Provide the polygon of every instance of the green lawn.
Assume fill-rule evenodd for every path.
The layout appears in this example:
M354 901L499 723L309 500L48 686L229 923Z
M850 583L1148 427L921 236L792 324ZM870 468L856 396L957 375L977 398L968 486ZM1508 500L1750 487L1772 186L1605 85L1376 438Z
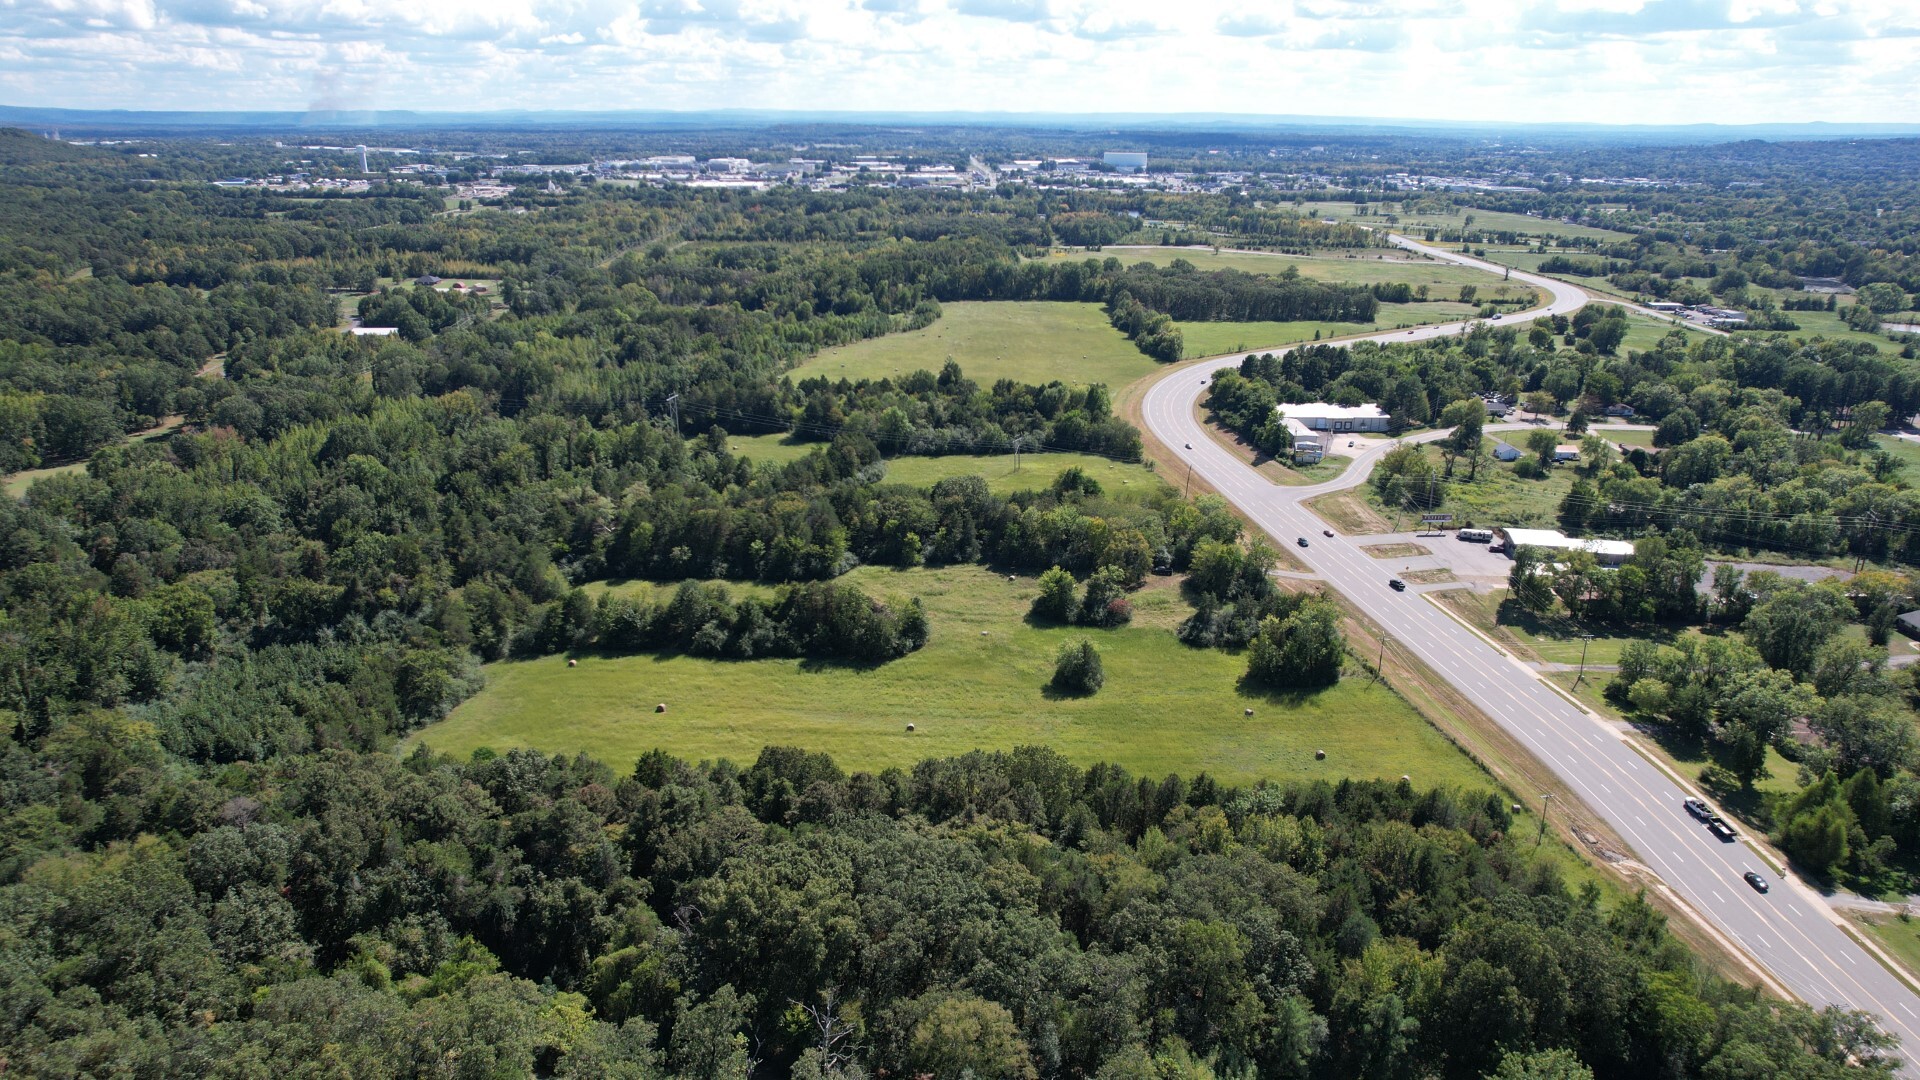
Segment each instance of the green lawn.
M1906 968L1908 979L1913 980L1920 972L1920 921L1897 915L1867 915L1863 913L1851 913L1854 923L1871 937Z
M1017 460L1013 454L976 456L964 455L894 457L887 460L884 482L927 487L949 477L976 475L986 479L991 490L998 494L1048 488L1063 471L1079 466L1108 488L1117 491L1133 488L1145 490L1164 484L1146 464L1118 462L1094 455L1071 453L1022 453ZM827 444L818 442L793 442L783 434L752 436L729 436L728 443L734 454L761 463L785 464Z
M1585 645L1585 662L1594 665L1617 665L1624 645L1633 640L1648 640L1667 646L1691 631L1684 627L1655 627L1638 634L1609 634L1602 625L1584 625L1562 615L1538 616L1507 601L1507 591L1503 589L1483 594L1460 590L1442 594L1443 602L1477 628L1525 658L1546 662L1577 665L1582 659L1582 633L1595 634ZM1611 674L1601 676L1603 683Z
M1819 337L1841 341L1870 343L1882 352L1896 355L1905 347L1881 333L1871 333L1852 330L1844 323L1841 312L1811 311L1791 311L1786 314L1799 326L1798 330L1782 332L1791 338L1808 339ZM1769 332L1755 331L1747 333L1764 336Z
M1186 356L1190 358L1277 347L1320 339L1375 332L1381 330L1471 318L1478 312L1478 307L1450 302L1427 302L1404 304L1382 304L1379 308L1379 319L1373 323L1291 322L1183 322L1178 324L1182 333Z
M1514 232L1532 236L1591 238L1616 241L1630 239L1633 234L1624 232L1563 223L1556 219L1468 208L1454 214L1426 215L1400 214L1394 229L1418 237L1423 228L1465 228L1465 217L1473 216L1473 228L1498 232ZM1376 201L1368 203L1372 213L1357 216L1353 202L1333 201L1305 203L1301 211L1315 216L1378 226L1386 220L1381 208L1398 209L1401 204Z
M1910 484L1920 482L1920 442L1876 435L1873 440L1875 446L1887 452L1905 467L1896 476Z
M845 578L878 595L920 595L929 607L933 640L918 653L872 670L789 660L717 661L680 656L582 657L573 669L563 656L488 665L486 689L412 740L456 755L528 745L552 752L585 751L618 767L656 746L688 759L724 757L749 762L765 744L791 744L828 752L846 769L902 768L927 757L1030 744L1049 744L1078 762L1113 761L1147 774L1210 772L1228 782L1308 776L1413 777L1416 784L1493 785L1489 777L1389 689L1355 677L1317 695L1287 696L1242 691L1243 656L1182 646L1171 630L1189 609L1169 579L1157 579L1136 598L1136 624L1116 631L1032 627L1022 619L1037 586L973 567L897 571L866 566ZM1091 636L1103 655L1107 686L1091 699L1052 699L1043 691L1060 642Z
M786 434L774 433L755 436L731 435L726 439L731 452L738 457L745 457L757 463L782 465L805 456L817 448L826 448L827 443L815 441L796 441Z
M1017 469L1014 455L980 456L899 457L888 459L885 482L928 487L945 478L974 475L986 478L990 490L997 494L1048 488L1061 473L1074 466L1083 469L1111 493L1133 489L1145 491L1165 486L1163 481L1144 464L1117 462L1097 456L1069 453L1020 454Z
M1137 248L1107 248L1097 254L1116 257L1129 266L1144 261L1163 267L1181 258L1203 271L1234 269L1253 274L1280 274L1291 266L1304 278L1322 281L1363 284L1404 283L1414 287L1429 285L1433 296L1456 295L1460 285L1472 284L1489 291L1505 285L1518 292L1526 287L1505 282L1499 274L1428 258L1410 257L1400 249L1329 253L1306 256L1250 251L1207 251L1153 246Z
M1454 514L1456 525L1484 527L1507 526L1557 528L1558 508L1577 475L1574 465L1556 465L1543 479L1531 480L1515 476L1512 464L1496 462L1481 465L1477 480L1468 484L1464 466L1456 462L1454 482L1445 487L1444 501L1437 511ZM1383 505L1371 482L1356 490L1377 513L1391 518L1395 511ZM1525 431L1500 433L1510 443L1524 450ZM1438 466L1442 461L1438 448L1426 443L1421 450ZM1576 438L1559 433L1562 442L1577 442ZM1402 520L1410 519L1414 511L1400 510Z
M891 378L918 370L938 371L949 357L960 365L967 377L986 388L1002 377L1038 385L1057 380L1078 386L1100 381L1117 390L1159 366L1111 326L1099 305L1059 302L998 301L945 303L942 317L929 327L862 341L821 352L796 368L791 378Z

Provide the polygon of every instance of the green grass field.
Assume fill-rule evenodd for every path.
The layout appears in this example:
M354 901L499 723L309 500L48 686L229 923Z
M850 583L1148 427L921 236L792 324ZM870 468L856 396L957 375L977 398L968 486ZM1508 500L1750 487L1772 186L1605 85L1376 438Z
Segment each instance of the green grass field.
M1017 460L1013 454L976 456L948 455L935 457L905 456L888 459L884 482L927 487L950 477L976 475L986 479L991 490L998 494L1047 488L1067 469L1079 466L1111 491L1123 491L1132 488L1144 491L1165 484L1147 464L1119 462L1092 455L1072 453L1022 453ZM815 442L793 442L780 433L757 436L729 436L728 443L734 454L761 463L785 464L827 444Z
M1454 482L1446 486L1444 502L1437 510L1454 514L1458 525L1483 527L1510 526L1557 527L1558 508L1577 475L1572 465L1556 465L1543 479L1531 480L1518 477L1509 463L1493 462L1481 465L1477 480L1468 484L1464 466L1456 462ZM1376 513L1391 519L1396 511L1383 505L1371 482L1354 490ZM1501 437L1524 451L1525 431L1499 433ZM1438 466L1443 462L1438 449L1426 443L1421 450ZM1402 522L1412 519L1413 511L1399 511ZM1577 442L1576 438L1559 433L1562 442Z
M1116 390L1158 367L1109 323L1099 305L1061 302L992 301L943 304L943 316L927 328L884 336L823 351L796 368L790 376L796 380L818 376L834 379L891 378L918 370L938 371L949 357L957 362L968 378L986 388L1002 377L1038 385L1057 380L1078 386L1100 381Z
M1063 471L1078 466L1113 494L1132 490L1147 491L1166 486L1156 473L1143 464L1118 462L1090 455L1067 453L1020 454L1017 469L1014 455L982 456L903 457L888 459L885 482L929 487L940 480L960 476L982 476L995 494L1048 488Z
M1902 471L1895 475L1911 484L1920 483L1920 442L1877 435L1873 440L1875 446L1891 454L1903 467Z
M1183 337L1185 355L1190 358L1277 347L1327 338L1375 332L1381 330L1470 318L1478 311L1477 307L1450 302L1428 302L1399 305L1380 304L1378 321L1370 323L1289 322L1183 322L1178 324Z
M1850 329L1842 319L1842 313L1819 311L1793 311L1786 314L1799 326L1797 330L1784 332L1788 337L1809 340L1816 337L1849 342L1865 342L1873 345L1882 352L1896 355L1905 347L1881 333L1869 333Z
M1488 776L1390 690L1358 676L1316 695L1272 695L1241 690L1244 656L1181 646L1172 629L1189 610L1170 579L1157 579L1137 596L1135 625L1115 631L1033 627L1023 621L1036 584L970 567L902 571L866 566L845 578L876 595L920 595L928 605L933 638L919 653L870 670L790 660L718 661L681 656L581 657L575 669L562 656L489 665L485 690L412 740L461 756L477 748L536 747L549 752L585 751L620 768L654 746L690 759L726 757L745 763L770 743L827 751L849 770L908 765L928 757L1030 744L1049 744L1077 762L1113 761L1147 774L1208 772L1233 783L1265 777L1413 777L1416 784L1493 785ZM1083 636L1093 638L1105 660L1106 686L1090 699L1054 699L1044 691L1059 644Z
M1555 219L1469 208L1455 214L1428 215L1398 214L1398 223L1392 226L1396 231L1409 232L1426 228L1462 228L1468 215L1473 216L1473 228L1535 236L1621 240L1631 238L1630 233L1561 222ZM1384 203L1370 202L1371 213L1357 216L1353 202L1307 202L1301 208L1302 212L1319 217L1377 225L1385 223L1386 217L1380 210ZM1395 203L1390 207L1397 210L1401 204Z
M1428 285L1435 295L1456 294L1460 285L1472 284L1489 291L1504 284L1516 290L1525 287L1502 281L1501 275L1431 259L1410 257L1400 250L1332 253L1306 256L1250 251L1207 251L1153 246L1147 247L1106 248L1099 254L1115 256L1129 266L1143 261L1162 267L1183 258L1202 271L1234 269L1253 274L1280 274L1290 266L1296 268L1301 277L1313 280L1361 284L1406 283L1411 286Z

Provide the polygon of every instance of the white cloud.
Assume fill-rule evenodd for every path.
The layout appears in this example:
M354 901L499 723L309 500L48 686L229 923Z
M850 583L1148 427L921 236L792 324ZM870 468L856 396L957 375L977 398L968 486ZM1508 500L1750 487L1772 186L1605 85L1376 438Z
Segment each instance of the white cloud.
M156 108L774 108L838 110L1287 113L1530 120L1749 122L1822 119L1920 122L1919 12L1905 0L1192 0L1173 6L1162 0L560 0L0 0L0 101L19 105Z

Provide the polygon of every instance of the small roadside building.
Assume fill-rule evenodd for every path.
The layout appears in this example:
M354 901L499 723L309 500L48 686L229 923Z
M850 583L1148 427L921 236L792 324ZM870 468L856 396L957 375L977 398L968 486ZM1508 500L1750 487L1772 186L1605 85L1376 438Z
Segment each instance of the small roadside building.
M1920 639L1920 610L1913 610L1898 615L1895 621L1897 628L1903 633L1910 637Z
M1283 404L1276 407L1285 418L1297 420L1312 430L1340 433L1351 432L1375 432L1384 433L1390 430L1390 417L1376 404L1343 406L1322 402Z
M1291 416L1282 416L1282 426L1289 433L1291 450L1294 461L1300 463L1317 463L1322 459L1325 449L1325 437Z
M1634 555L1634 544L1630 541L1572 538L1557 530L1510 528L1496 528L1493 533L1502 548L1511 558L1519 547L1533 547L1556 551L1585 551L1593 556L1600 565L1618 566Z
M1516 447L1504 441L1496 441L1492 453L1495 459L1502 462L1513 462L1523 456L1523 452Z

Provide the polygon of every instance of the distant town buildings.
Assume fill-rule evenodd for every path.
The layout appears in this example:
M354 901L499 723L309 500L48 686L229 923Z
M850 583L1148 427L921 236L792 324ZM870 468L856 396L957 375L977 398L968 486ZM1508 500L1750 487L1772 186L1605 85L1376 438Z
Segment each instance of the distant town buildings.
M1142 171L1146 169L1148 154L1144 151L1110 151L1104 153L1104 164L1123 171Z

